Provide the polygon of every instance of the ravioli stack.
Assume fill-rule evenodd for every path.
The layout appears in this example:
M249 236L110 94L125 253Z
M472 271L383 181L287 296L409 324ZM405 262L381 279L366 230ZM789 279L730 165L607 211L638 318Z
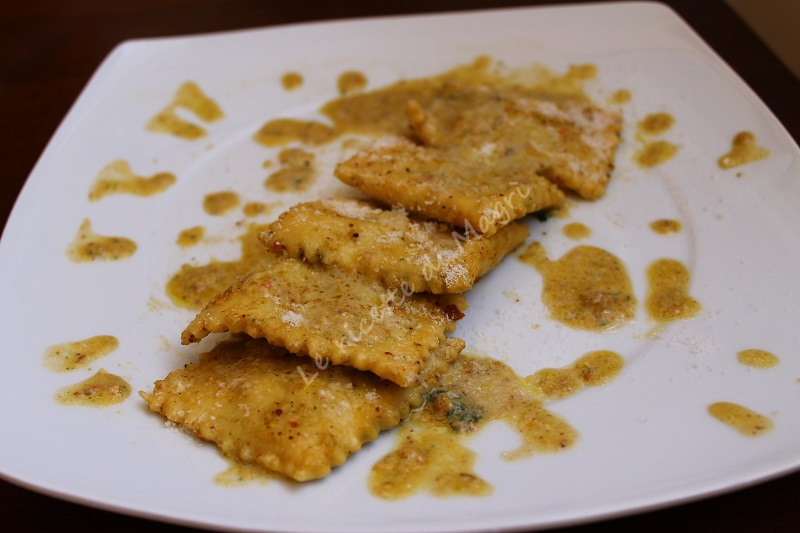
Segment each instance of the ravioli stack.
M240 278L205 307L182 333L183 344L197 342L212 333L229 332L246 335L221 344L192 364L157 382L153 394L142 394L150 408L208 441L216 442L229 458L255 464L300 482L323 477L381 431L398 425L435 385L464 347L464 341L449 336L466 309L465 293L530 235L518 218L563 202L562 186L589 198L600 196L610 174L619 131L619 118L583 102L539 101L478 91L471 96L474 105L452 113L444 100L426 110L414 99L406 104L410 135L377 143L338 165L334 174L343 182L356 186L373 199L330 199L300 204L283 213L260 238L277 259Z

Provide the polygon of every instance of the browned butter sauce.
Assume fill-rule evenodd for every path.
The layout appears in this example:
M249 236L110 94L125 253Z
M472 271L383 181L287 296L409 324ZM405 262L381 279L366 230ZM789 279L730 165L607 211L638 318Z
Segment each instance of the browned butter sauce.
M688 319L697 315L701 309L700 303L687 293L690 280L689 270L679 261L672 259L664 258L654 262L647 268L647 275L649 286L649 292L645 305L650 317L659 322L665 323L683 319Z
M214 477L214 482L218 485L228 487L237 487L257 483L263 485L268 483L277 477L260 466L252 464L229 460L229 466L225 471L221 472Z
M268 214L279 204L275 203L271 203L269 204L261 202L249 202L244 205L242 209L243 213L247 217L255 217Z
M295 119L275 119L266 123L254 134L253 139L257 142L267 147L279 147L297 141L310 146L319 146L333 141L337 136L337 132L329 125L316 121L310 121Z
M176 179L173 173L161 172L149 177L142 177L134 174L129 163L124 160L116 160L104 167L97 176L89 192L89 201L96 201L108 195L115 194L129 194L141 196L152 196L163 191L175 183Z
M300 87L304 83L304 79L302 75L293 71L291 71L284 74L281 78L281 83L284 89L291 91Z
M267 189L276 192L301 192L309 189L316 180L317 172L314 163L314 154L299 148L287 148L280 152L278 158L281 168L269 175L264 184Z
M534 242L519 256L520 260L535 267L543 276L544 285L542 299L553 319L575 328L596 331L609 331L630 321L634 316L637 303L626 268L620 259L605 250L590 246L577 246L556 261L550 261L540 243Z
M669 219L659 219L650 223L650 227L654 232L662 235L676 233L680 232L682 229L682 225L679 220Z
M131 386L123 379L102 369L89 378L76 384L65 387L59 390L56 395L57 402L63 405L105 407L116 405L124 401L131 394Z
M739 363L755 368L766 369L775 367L780 363L780 359L771 352L759 349L748 349L738 352L737 356Z
M668 141L662 140L659 140L646 143L642 149L634 155L634 159L637 164L642 167L647 168L655 167L668 161L676 155L678 150L677 146Z
M202 240L205 234L205 226L194 226L183 230L179 233L176 243L183 248L197 245Z
M206 132L202 127L182 119L176 112L179 107L192 112L204 122L214 122L224 117L223 113L217 103L206 95L195 82L187 81L178 88L172 102L152 118L146 126L149 131L167 133L183 139L192 140L205 136Z
M605 384L613 380L623 368L624 360L620 355L612 351L601 350L587 353L572 364L563 368L543 368L527 378L539 397L545 399L558 399L570 396L586 386L597 386Z
M728 169L771 157L771 151L758 145L756 141L755 135L750 132L743 131L736 134L733 139L730 152L722 156L718 160L718 165L724 169Z
M566 225L562 228L562 233L569 238L575 240L579 240L587 238L591 235L591 229L585 225L581 223L577 222L573 222Z
M708 411L713 417L729 426L745 436L754 437L762 435L773 427L773 421L767 417L738 404L729 402L717 402L708 406Z
M367 84L367 79L365 75L358 71L346 71L340 75L337 81L338 92L342 95L351 95L363 91Z
M318 121L280 118L268 121L253 136L254 140L267 147L280 147L296 141L309 146L318 146L331 142L343 134L400 135L408 133L408 120L405 109L408 100L415 100L426 109L436 100L447 96L454 117L473 104L478 92L474 91L475 87L488 86L503 89L508 96L587 100L584 90L585 82L597 76L595 65L572 65L565 74L557 74L541 66L502 72L493 67L493 60L483 55L471 64L457 67L440 75L418 79L404 80L377 90L362 93L362 88L353 89L362 84L360 72L340 77L338 83L343 96L325 104L320 111L332 122L328 124ZM466 87L474 90L463 91Z
M609 99L609 103L614 104L620 105L625 104L631 101L632 96L630 91L626 89L619 89L613 93Z
M491 492L491 486L474 472L475 453L461 444L462 440L496 420L504 420L519 433L523 443L516 449L504 454L507 460L521 459L535 454L559 451L569 447L576 441L578 434L566 421L544 408L531 384L502 362L488 358L464 355L458 358L449 372L443 376L439 387L427 394L425 407L415 412L398 432L396 449L373 466L368 482L372 494L387 499L399 499L421 491L430 491L437 495L485 495Z
M119 343L116 337L108 335L98 335L86 339L54 345L47 348L43 356L43 365L48 369L54 372L66 372L86 367L96 360L118 349Z
M671 114L661 112L649 114L638 123L638 131L646 135L653 135L655 136L664 134L674 125L675 121Z
M94 233L89 219L84 219L74 239L67 247L67 256L71 261L79 263L95 261L110 261L126 259L135 253L137 246L135 242L127 238L114 236L106 236Z
M267 251L263 245L258 241L258 234L267 229L269 225L252 225L241 238L242 244L242 254L240 260L227 262L213 261L205 265L195 266L184 264L179 271L171 277L166 286L166 293L176 305L193 310L200 310L214 297L226 289L240 276L269 261L273 260L275 256Z
M220 216L238 208L241 202L239 195L232 191L223 191L219 192L206 194L203 201L203 210L210 215L216 216Z

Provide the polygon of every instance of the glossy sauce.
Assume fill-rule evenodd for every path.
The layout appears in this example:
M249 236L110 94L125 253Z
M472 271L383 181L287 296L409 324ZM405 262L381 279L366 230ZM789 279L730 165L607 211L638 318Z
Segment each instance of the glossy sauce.
M51 346L43 353L43 365L49 370L56 372L66 372L86 367L98 359L109 354L118 348L119 344L117 337L106 335L100 335L77 341L58 344Z
M284 89L290 91L298 88L304 83L304 79L302 75L296 72L291 71L284 74L281 79L281 83Z
M646 143L642 149L634 157L635 162L640 166L645 168L649 168L657 166L666 162L673 158L677 153L678 149L676 145L664 140L660 140Z
M739 363L755 368L766 369L775 367L779 364L780 360L777 356L770 352L758 349L748 349L738 352L737 356Z
M591 231L588 227L581 223L577 222L573 222L566 225L562 228L562 233L569 238L575 240L579 240L587 238L591 235Z
M257 217L257 216L269 214L278 204L276 203L267 204L262 202L247 202L243 207L243 214L248 217Z
M147 125L148 131L167 133L183 139L192 140L205 136L206 132L202 127L182 119L175 111L179 108L183 108L192 112L204 122L214 122L224 117L223 113L219 106L213 100L206 96L197 84L193 82L185 82L178 89L172 102L165 108L153 117Z
M298 148L289 148L281 151L279 155L280 169L269 175L264 184L267 189L276 192L301 192L309 189L315 183L317 172L314 163L314 154Z
M333 141L337 136L336 130L332 127L321 122L292 119L274 119L263 125L253 136L255 141L267 147L280 147L296 141L312 146L319 146Z
M101 369L91 377L79 383L62 388L56 393L56 401L62 405L104 407L116 405L124 401L131 394L131 386L123 379L113 374L108 373Z
M135 175L127 161L123 160L116 160L103 168L97 176L89 192L89 201L96 201L108 195L115 194L129 194L141 196L151 196L163 191L175 183L176 178L173 174L164 172L155 174L147 178Z
M649 293L645 305L650 317L658 322L665 323L683 319L688 319L697 315L701 309L699 302L688 294L688 288L690 281L690 274L684 265L675 259L659 259L650 265L647 270L647 275L649 286Z
M565 74L558 74L539 66L518 71L498 72L491 68L492 60L482 55L472 63L429 78L405 80L373 91L342 97L331 101L323 106L322 113L332 120L338 134L351 133L374 135L388 134L403 135L408 133L408 118L405 111L407 102L412 99L417 101L423 109L428 109L435 101L447 97L448 109L441 111L447 114L440 117L445 121L453 119L466 109L472 107L477 93L474 88L486 85L502 90L506 96L541 98L588 100L584 90L585 82L595 77L598 71L594 65L572 65Z
M123 237L105 236L94 233L89 219L84 219L73 241L68 245L66 253L71 261L79 263L95 261L113 261L126 259L135 253L137 246L135 242Z
M610 103L620 105L630 102L632 96L630 91L626 89L620 89L611 95L609 101Z
M664 134L670 129L671 129L675 122L674 118L669 113L654 113L648 115L638 123L638 131L643 134L656 136Z
M258 241L258 235L267 229L269 225L252 225L241 239L242 243L242 257L237 261L224 262L218 261L213 261L207 264L198 266L183 265L180 270L171 277L166 286L166 293L177 306L193 310L200 310L214 297L225 290L240 276L269 261L274 260L274 256Z
M351 95L363 91L367 84L367 78L363 73L356 71L346 71L339 76L337 83L338 90L341 95Z
M183 248L197 245L203 238L205 234L205 227L201 226L196 226L182 230L179 234L176 243Z
M213 216L220 216L238 208L241 202L238 194L231 191L220 191L222 192L212 193L205 195L203 203L203 208L206 213Z
M754 437L761 436L772 428L773 424L772 420L743 406L729 402L719 402L709 405L708 410L709 414L745 436Z
M553 319L575 328L594 331L609 331L631 321L635 314L636 302L627 270L621 260L607 251L591 246L579 246L569 251L558 261L549 261L545 250L537 241L520 255L520 260L533 266L542 274L544 283L542 299Z
M224 471L218 474L214 478L214 482L218 485L226 487L236 487L248 485L254 483L264 485L276 478L276 475L257 465L235 461L230 461L230 466Z
M543 368L527 378L540 398L550 400L565 398L574 394L586 386L599 386L610 382L619 374L624 364L624 359L617 353L610 351L594 351L586 354L569 366L562 368Z
M729 152L718 159L718 165L724 169L728 169L771 157L771 151L757 145L755 136L751 132L743 131L736 134L733 139L731 150Z
M397 499L426 490L438 495L483 495L491 493L491 486L473 472L475 454L460 443L493 421L504 420L519 433L522 443L517 449L504 453L503 457L508 460L523 459L534 454L560 451L571 446L578 438L577 432L564 420L544 408L530 384L502 362L488 358L462 355L455 362L448 373L442 377L440 388L429 393L424 408L414 412L398 433L398 448L380 460L373 468L368 481L369 487L373 494L386 499Z
M670 219L659 219L650 223L650 227L654 232L662 235L676 233L680 232L682 229L682 224L678 220Z

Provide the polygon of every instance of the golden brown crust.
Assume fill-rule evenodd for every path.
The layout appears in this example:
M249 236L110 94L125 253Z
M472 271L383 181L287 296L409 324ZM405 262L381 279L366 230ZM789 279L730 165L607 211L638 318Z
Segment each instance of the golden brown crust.
M499 264L500 260L523 242L529 234L526 225L514 222L489 237L455 230L446 224L412 218L401 210L385 210L374 202L354 199L330 199L297 205L281 215L262 236L262 241L268 249L313 263L322 263L382 281L389 287L400 288L404 282L413 292L422 292L459 294L469 290L477 280Z
M153 393L141 395L154 412L161 413L171 422L184 426L205 440L215 442L226 455L234 459L256 464L299 481L304 481L325 476L366 442L376 439L380 431L396 426L420 400L420 393L399 387L372 374L341 366L319 369L311 359L295 357L263 340L240 339L219 344L211 352L201 355L199 362L171 372L165 379L156 382ZM463 340L453 339L432 355L436 368L451 364L463 346Z
M285 347L292 353L327 359L334 365L345 365L372 372L405 387L416 386L431 351L444 342L445 333L455 330L455 322L447 315L447 304L455 304L460 310L466 307L463 297L409 294L387 289L379 282L336 269L320 267L285 257L242 278L207 305L186 328L181 338L184 344L196 342L213 332L243 332L254 338L266 338L273 344Z
M482 153L479 149L466 148L453 154L444 149L424 147L399 139L392 142L379 142L338 165L334 174L343 182L361 189L366 194L391 205L400 205L415 215L436 220L489 235L524 215L561 203L564 197L562 192L545 178L528 169L518 168L508 173L500 167L500 156Z

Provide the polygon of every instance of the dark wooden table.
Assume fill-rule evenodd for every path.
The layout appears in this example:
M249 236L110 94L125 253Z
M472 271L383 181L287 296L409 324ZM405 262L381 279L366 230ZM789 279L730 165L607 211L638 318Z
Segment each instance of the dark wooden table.
M116 44L127 39L246 28L314 20L527 5L545 2L417 0L398 2L358 2L351 0L316 2L240 0L132 0L121 2L106 0L27 0L5 4L0 10L0 141L3 156L0 183L0 219L5 223L20 188L55 129L97 66ZM800 528L797 511L800 498L800 472L762 484L702 501L633 516L571 528L564 531L586 532L644 530L653 532L794 531ZM722 0L675 0L667 1L753 88L783 123L795 140L800 139L800 83ZM0 530L12 532L91 529L96 531L135 532L179 531L185 528L110 513L43 496L0 480ZM4 439L14 437L0 431L0 451Z

